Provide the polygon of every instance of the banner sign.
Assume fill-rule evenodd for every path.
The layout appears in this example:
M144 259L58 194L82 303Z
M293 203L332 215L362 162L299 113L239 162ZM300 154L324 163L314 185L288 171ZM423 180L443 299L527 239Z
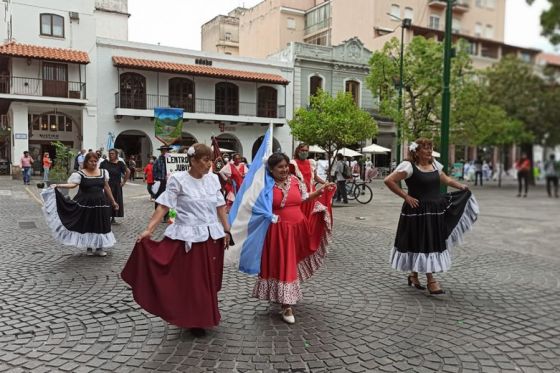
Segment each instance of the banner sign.
M183 117L183 109L179 108L154 108L155 137L166 145L169 145L181 139L182 135Z
M174 172L181 171L188 171L189 167L188 157L187 154L176 154L168 153L166 156L166 165L168 176Z

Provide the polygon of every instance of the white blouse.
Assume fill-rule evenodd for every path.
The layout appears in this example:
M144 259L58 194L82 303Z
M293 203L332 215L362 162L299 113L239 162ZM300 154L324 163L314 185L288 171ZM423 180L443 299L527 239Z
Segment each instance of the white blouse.
M69 183L76 184L80 184L81 182L82 177L81 173L77 172L73 172L70 176L67 181ZM102 173L105 180L106 181L110 180L109 179L109 174L107 170L103 169L100 169L101 173ZM88 176L84 174L83 178L84 177L89 178L96 178L101 176L101 174L93 176Z
M412 163L409 161L402 161L396 168L394 172L406 172L406 175L405 179L408 179L411 175L412 177L413 170ZM436 160L434 160L433 165L435 167L433 168L437 170L439 174L441 174L443 169L443 165ZM427 171L423 171L419 170L422 172L429 172Z
M168 180L166 190L156 199L157 203L176 210L177 214L175 222L167 227L164 235L172 239L185 241L185 250L190 251L192 243L207 241L211 237L215 240L225 237L225 233L222 225L218 218L216 208L226 203L220 190L221 186L217 175L209 173L198 179L194 178L185 171L173 173Z

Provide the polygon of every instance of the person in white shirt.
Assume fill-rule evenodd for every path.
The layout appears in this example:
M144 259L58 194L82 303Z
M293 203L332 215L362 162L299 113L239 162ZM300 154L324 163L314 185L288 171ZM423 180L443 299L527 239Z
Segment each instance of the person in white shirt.
M217 294L221 287L223 269L224 251L230 244L230 226L227 219L224 200L218 176L210 171L212 166L212 151L209 146L196 143L187 150L190 167L189 171L175 172L168 179L166 189L157 199L158 206L147 227L139 236L132 253L121 274L121 278L131 286L136 302L147 311L162 318L168 322L183 328L190 328L195 335L204 334L204 330L218 325L220 320ZM164 240L157 242L152 240L151 235L170 209L175 209L177 214L174 222L166 228Z

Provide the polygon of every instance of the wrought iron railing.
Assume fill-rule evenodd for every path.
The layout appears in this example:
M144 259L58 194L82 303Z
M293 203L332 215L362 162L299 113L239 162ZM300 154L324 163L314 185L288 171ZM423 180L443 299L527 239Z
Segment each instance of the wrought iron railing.
M117 92L115 95L115 108L123 108L145 110L152 110L157 107L172 107L183 108L185 112L226 115L258 117L275 118L286 118L286 111L284 105L259 104L250 102L231 101L210 99L183 97L150 94L142 95L137 95Z
M0 77L0 93L7 94L33 96L54 97L80 99L86 99L86 83L81 82L54 80L49 80L36 78L22 77L5 75Z

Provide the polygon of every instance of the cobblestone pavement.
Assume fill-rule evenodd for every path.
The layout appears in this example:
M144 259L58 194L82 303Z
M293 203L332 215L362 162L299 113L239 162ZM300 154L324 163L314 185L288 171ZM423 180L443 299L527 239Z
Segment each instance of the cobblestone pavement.
M196 337L139 309L118 275L131 250L135 234L144 227L152 210L143 186L126 186L125 223L113 227L119 243L108 257L86 257L84 253L55 244L48 233L36 199L37 191L5 178L0 178L0 254L0 371L23 372L80 372L99 371L122 372L160 371L189 372L433 372L560 372L560 292L558 248L560 237L560 201L546 198L542 188L532 191L528 199L516 199L512 187L501 189L492 186L474 190L483 208L480 220L462 247L456 249L453 270L439 277L447 292L446 296L437 298L407 287L405 275L392 271L387 263L401 201L384 190L380 181L374 184L375 197L371 204L364 206L352 204L335 208L335 233L326 268L304 285L304 299L295 309L297 324L290 326L280 320L277 307L249 298L253 280L229 268L225 270L224 285L220 294L222 323L203 337Z

